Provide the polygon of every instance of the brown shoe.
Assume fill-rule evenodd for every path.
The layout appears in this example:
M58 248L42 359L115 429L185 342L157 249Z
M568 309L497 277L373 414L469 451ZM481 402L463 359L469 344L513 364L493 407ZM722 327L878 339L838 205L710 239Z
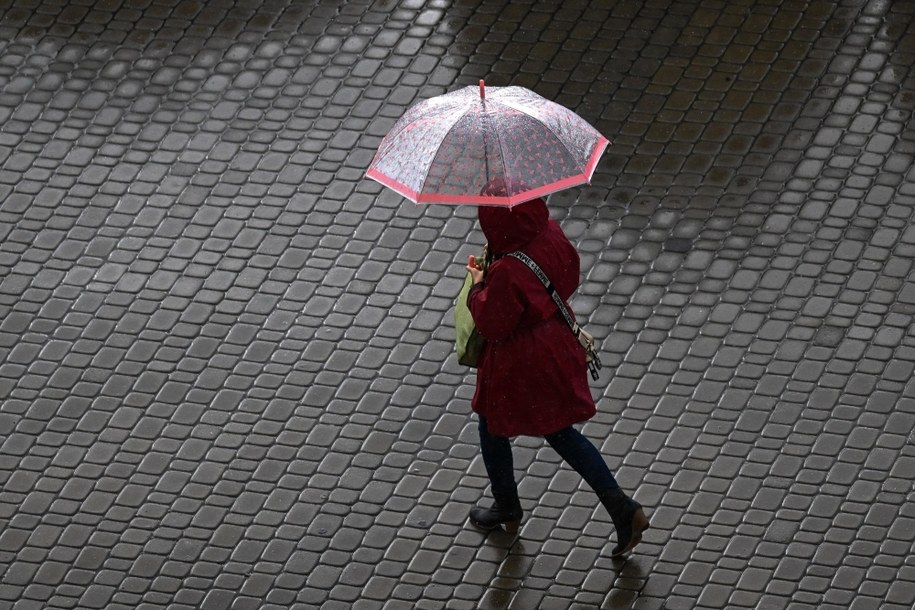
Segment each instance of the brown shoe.
M633 549L642 539L642 533L649 528L649 521L642 507L639 503L625 495L621 489L617 488L606 493L598 495L610 515L617 533L617 544L611 552L611 557L620 557Z

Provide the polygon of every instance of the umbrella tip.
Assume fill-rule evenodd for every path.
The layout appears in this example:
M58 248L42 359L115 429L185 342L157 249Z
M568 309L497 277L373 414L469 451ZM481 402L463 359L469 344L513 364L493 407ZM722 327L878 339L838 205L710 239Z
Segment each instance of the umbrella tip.
M480 94L481 99L485 99L485 84L483 79L482 78L479 82Z

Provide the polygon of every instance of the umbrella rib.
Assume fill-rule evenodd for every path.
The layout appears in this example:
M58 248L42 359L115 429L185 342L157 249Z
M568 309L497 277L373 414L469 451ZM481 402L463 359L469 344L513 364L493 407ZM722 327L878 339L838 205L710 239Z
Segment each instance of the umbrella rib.
M429 162L422 176L422 180L419 181L420 189L417 193L417 203L422 194L423 186L433 165L435 159L442 145L460 120L469 112L469 108L468 108L458 115L453 122L444 133L433 153Z
M548 124L524 108L505 100L496 100L496 103L501 104L522 113L540 124L557 138L561 143L562 140L557 132ZM603 136L589 123L584 118L580 117L582 122L586 124L594 130L599 140ZM560 105L561 108L565 109L565 107ZM563 147L567 150L569 148Z
M506 158L502 144L501 134L497 131L493 130L495 135L500 157L500 162L502 166L502 174L505 178L506 197L511 197L511 193L512 185L510 177L508 175L508 169L505 162ZM485 154L485 148L484 150L484 156ZM487 175L487 181L489 178Z
M530 117L535 120L540 121L539 117L536 116L522 106L512 103L508 100L493 99L492 103L503 105L513 109L526 115Z

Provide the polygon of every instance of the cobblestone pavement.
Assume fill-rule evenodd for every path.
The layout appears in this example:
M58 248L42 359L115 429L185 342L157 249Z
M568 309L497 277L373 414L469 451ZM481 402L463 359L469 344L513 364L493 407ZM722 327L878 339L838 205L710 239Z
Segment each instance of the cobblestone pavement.
M915 1L623 0L575 1L419 0L3 0L0 19L0 608L219 609L729 608L908 609L915 603L915 446L915 283L911 278L915 249ZM484 78L491 85L522 84L577 111L614 141L590 186L551 197L550 207L583 254L583 284L572 305L599 339L606 368L598 384L599 415L582 428L653 517L645 542L627 562L610 560L612 525L588 488L537 438L515 442L526 520L518 539L478 533L466 523L467 509L488 493L469 405L475 376L453 358L451 311L467 255L483 244L473 208L417 207L362 177L381 138L410 104Z

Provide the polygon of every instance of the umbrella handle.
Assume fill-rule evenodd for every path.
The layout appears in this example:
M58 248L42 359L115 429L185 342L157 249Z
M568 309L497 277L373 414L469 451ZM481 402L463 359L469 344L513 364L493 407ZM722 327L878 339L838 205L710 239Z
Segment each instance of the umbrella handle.
M485 100L485 84L483 79L482 78L479 82L480 94L481 99Z

